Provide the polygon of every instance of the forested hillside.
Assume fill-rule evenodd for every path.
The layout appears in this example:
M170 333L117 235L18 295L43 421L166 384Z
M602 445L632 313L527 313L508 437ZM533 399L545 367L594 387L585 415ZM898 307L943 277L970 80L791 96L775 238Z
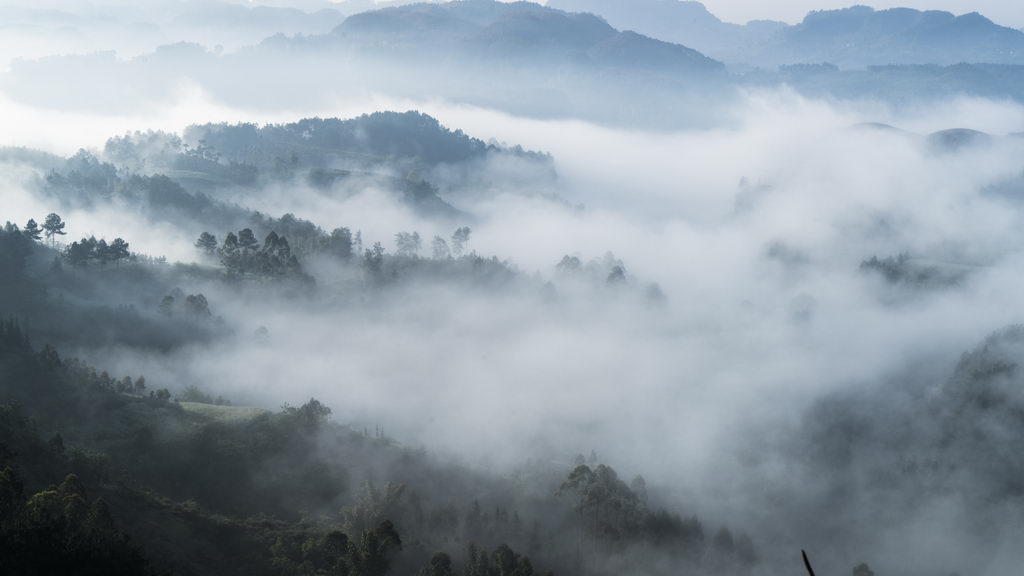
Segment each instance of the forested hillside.
M61 354L50 342L68 350L112 345L168 350L234 335L205 296L166 287L198 282L246 292L254 304L283 290L317 300L322 291L275 230L260 245L250 229L228 234L221 245L208 233L197 241L197 256L218 255L220 266L170 265L129 251L129 242L87 238L53 249L67 224L55 214L23 228L9 223L0 234L3 315L0 356L4 403L0 415L3 498L3 566L18 570L62 571L74 566L79 573L398 574L464 574L604 573L610 559L652 554L693 566L730 566L742 572L753 566L758 556L750 537L660 507L640 476L628 483L594 456L570 462L526 461L513 476L481 472L419 448L407 447L381 430L358 429L331 419L332 409L313 398L274 411L238 406L195 385L183 387L140 374L117 374ZM361 291L384 291L389 283L444 281L470 285L481 282L495 290L526 279L506 264L465 252L472 231L467 226L453 234L451 254L444 239L435 238L432 257L420 258L419 235L399 235L399 252L391 256L378 244L357 256L347 230L317 237L324 247L303 254L304 260L322 252L363 277ZM593 280L599 284L630 283L619 263ZM560 267L567 274L585 274L582 264L567 257Z
M978 0L963 13L880 0L875 7L687 0L89 0L3 0L0 14L0 575L291 576L1007 576L1024 565L1024 370L1024 5Z

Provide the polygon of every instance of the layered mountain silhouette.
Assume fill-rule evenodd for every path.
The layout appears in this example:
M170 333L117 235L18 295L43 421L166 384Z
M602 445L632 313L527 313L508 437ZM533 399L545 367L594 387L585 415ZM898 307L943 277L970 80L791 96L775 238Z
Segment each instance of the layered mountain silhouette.
M808 62L828 62L844 67L897 64L928 64L949 65L964 63L1024 64L1024 33L1014 29L997 25L977 12L959 16L939 11L923 11L901 8L877 11L863 5L841 10L812 12L800 24L782 31L765 44L764 49L777 63Z
M683 44L723 61L764 66L828 62L843 68L863 68L868 66L898 64L924 64L947 65L969 63L1024 64L1024 32L997 24L975 12L957 16L945 11L922 11L904 8L877 10L864 6L810 12L801 23L791 26L778 22L756 21L743 25L722 22L698 2L673 0L550 0L547 5L570 11L589 11L601 16L617 28L633 30L661 40Z
M629 32L621 32L601 18L589 13L571 13L528 2L503 3L490 0L466 0L442 4L416 4L387 8L351 16L330 34L332 42L354 52L378 56L398 56L418 59L487 61L496 59L539 67L568 64L583 67L611 68L620 67L670 70L676 72L716 72L724 69L722 64L690 48Z
M6 96L35 106L122 113L145 102L152 107L172 101L183 78L195 83L218 100L237 107L273 107L285 100L311 107L330 105L340 96L380 95L417 100L435 99L469 104L537 118L572 118L655 129L716 124L745 90L786 86L807 96L844 100L868 99L904 107L964 95L1024 102L1024 60L1018 65L1024 33L997 25L980 16L898 9L879 11L864 7L812 13L797 26L761 21L741 26L720 21L698 3L668 0L595 0L585 3L590 9L623 8L611 16L568 11L534 3L466 0L447 3L422 3L394 6L354 14L323 34L273 35L256 45L223 53L194 44L166 45L140 57L123 59L110 52L15 61L0 78ZM661 19L644 16L648 2L664 15ZM682 22L673 42L654 33L670 34L676 21ZM572 9L576 0L551 0Z
M717 59L729 62L748 62L751 50L756 50L777 33L789 27L784 22L764 21L753 21L745 25L724 22L714 15L701 2L674 0L548 0L547 6L571 12L590 12L600 16L616 28L634 31L660 40L685 45Z

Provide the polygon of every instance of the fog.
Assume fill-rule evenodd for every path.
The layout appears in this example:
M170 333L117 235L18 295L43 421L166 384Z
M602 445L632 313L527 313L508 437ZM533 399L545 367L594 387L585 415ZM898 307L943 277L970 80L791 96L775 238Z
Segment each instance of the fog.
M960 355L993 330L1021 319L1020 214L1012 204L978 194L983 186L1020 175L1021 142L1006 137L987 147L943 154L910 135L853 128L859 121L882 120L924 133L953 125L993 130L1024 113L1017 105L968 100L898 118L870 110L838 109L788 93L753 93L728 128L666 134L614 130L579 122L525 120L477 108L433 102L414 106L470 133L552 151L560 177L556 191L564 202L502 189L460 205L476 216L472 250L509 259L527 275L520 284L494 291L431 283L403 285L365 302L324 273L318 304L282 301L258 303L213 286L181 286L186 292L201 291L240 336L166 355L107 349L84 353L118 373L144 373L151 382L194 383L238 401L270 407L313 395L334 408L337 420L383 427L401 442L459 455L488 468L511 469L530 457L562 460L594 450L623 469L640 471L685 502L697 499L702 515L742 521L777 510L747 483L795 491L785 446L808 408L833 391L868 389L919 362L937 366L929 377L944 378ZM389 246L396 231L417 230L425 237L447 233L446 224L424 220L373 187L341 201L289 185L264 191L251 206L274 214L290 211L327 229L343 224L361 229L366 246L377 240ZM953 289L902 296L857 269L866 258L901 253L971 269L967 282ZM73 233L136 238L142 251L188 261L192 236L100 212L67 214ZM640 283L657 282L666 302L653 304L638 293L560 277L554 266L566 254L597 260L610 251ZM896 550L879 550L877 563L896 565L936 545L912 539ZM5 214L20 221L47 210L36 200ZM943 543L963 537L951 526L932 537ZM270 333L269 343L255 343L249 335L263 325ZM541 283L554 281L558 296L543 298ZM83 117L82 141L89 141L90 123ZM773 247L784 247L787 257L773 257ZM893 531L907 530L901 518Z
M1024 559L1012 540L1024 528L1013 480L969 461L957 473L921 487L916 476L880 483L872 474L904 458L958 458L938 449L941 424L926 420L963 358L992 332L1024 321L1024 214L1019 193L1024 164L1024 106L1012 100L954 96L918 103L812 98L786 86L734 87L708 118L667 105L646 110L644 120L579 112L620 97L619 93L571 101L567 114L553 114L545 98L513 108L455 90L412 95L408 85L330 90L289 100L287 89L254 98L217 86L213 75L125 81L137 89L114 105L99 91L64 92L37 103L15 68L0 84L0 143L70 157L80 149L115 164L103 147L108 138L146 129L182 134L188 126L209 123L280 124L310 117L347 118L377 111L418 110L477 139L551 153L556 178L525 162L498 156L421 171L458 215L425 215L388 185L404 168L376 166L362 177L323 189L298 176L215 190L210 197L277 218L288 213L328 231L344 226L395 253L395 233L417 231L425 241L419 256L429 259L431 238L471 225L470 252L508 262L512 279L477 279L398 268L388 283L365 282L358 267L315 255L302 262L316 286L307 295L160 268L185 294L203 293L223 329L213 338L160 350L124 343L79 342L60 350L117 374L145 374L149 386L179 392L192 384L240 405L270 409L314 397L333 409L333 420L360 429L380 426L401 445L423 448L487 474L508 475L534 460L562 467L592 451L630 477L641 472L661 501L714 522L742 525L761 547L760 575L799 570L792 552L812 545L821 556L820 573L843 573L865 560L880 574L1008 574ZM66 242L86 236L128 239L134 252L214 270L221 264L193 247L199 232L228 233L185 218L159 217L125 201L76 206L44 193L47 170L8 158L1 166L0 219L21 223L57 211L68 221ZM931 275L929 281L892 280L861 263L903 255ZM821 456L850 414L862 416L871 432L843 437L854 455L839 465ZM771 6L707 2L725 18L790 17L802 4ZM930 135L953 128L985 132L990 138L951 143ZM163 294L139 294L131 304L152 319ZM1019 421L991 421L994 436L1020 433ZM993 17L1021 20L1011 7L991 5ZM557 266L566 255L580 258L578 270ZM117 57L130 57L131 36L126 34ZM688 120L651 126L658 115ZM611 281L616 264L624 268L623 282ZM569 94L582 83L557 86Z

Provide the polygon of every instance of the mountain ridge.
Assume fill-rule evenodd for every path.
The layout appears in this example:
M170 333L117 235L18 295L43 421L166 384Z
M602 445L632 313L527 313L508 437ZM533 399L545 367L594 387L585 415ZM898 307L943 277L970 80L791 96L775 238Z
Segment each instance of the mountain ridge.
M948 11L895 8L879 10L863 5L811 11L796 25L770 21L751 21L744 25L723 22L699 2L670 0L549 0L548 5L562 9L593 11L619 29L630 29L661 40L684 44L714 58L728 63L770 67L804 63L828 62L844 68L864 68L875 65L900 64L927 64L950 65L961 63L1024 64L1024 31L997 24L977 11L956 15Z

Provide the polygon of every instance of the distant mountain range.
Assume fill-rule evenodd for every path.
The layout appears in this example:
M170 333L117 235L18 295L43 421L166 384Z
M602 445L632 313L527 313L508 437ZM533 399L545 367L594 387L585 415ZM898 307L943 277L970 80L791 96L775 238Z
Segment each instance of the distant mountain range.
M998 25L981 15L905 9L875 10L865 6L811 12L796 26L774 21L753 21L742 25L722 21L697 0L547 0L546 5L488 0L412 3L407 0L350 0L334 3L323 0L308 0L298 3L305 9L220 0L151 0L139 6L106 0L48 8L26 0L6 0L0 8L0 60L113 50L124 56L148 53L160 45L190 41L231 51L280 34L299 40L329 39L354 51L436 59L457 55L484 61L495 58L550 65L572 64L614 69L656 61L675 70L716 70L721 61L736 70L829 62L845 70L892 64L936 64L983 63L1024 65L1024 31Z
M728 120L729 106L747 89L790 87L809 97L844 100L870 100L908 107L959 95L1024 101L1024 62L1016 46L1024 34L973 15L955 17L947 13L861 8L812 13L797 26L762 21L741 26L721 22L699 4L666 0L631 0L633 21L611 23L593 14L570 12L530 2L503 3L492 0L465 0L456 2L407 4L353 14L332 29L316 34L270 36L256 45L224 53L194 44L166 45L137 58L119 59L112 52L15 61L0 77L0 86L8 98L37 106L74 110L146 113L171 101L186 77L227 105L271 109L283 101L308 107L327 106L341 98L384 96L421 101L438 100L468 104L536 118L571 118L656 129L715 125ZM661 32L671 29L672 14L689 14L689 30L719 31L702 37L725 51L731 41L736 59L714 59L691 47L628 29L644 14L643 2L664 9ZM594 0L591 7L624 6L623 0ZM550 0L557 6L571 0Z
M482 62L496 59L541 67L560 65L603 68L655 68L691 72L719 72L724 65L690 48L629 32L620 32L599 17L586 13L571 13L528 2L503 3L490 0L468 0L441 4L425 3L394 7L352 15L330 33L333 41L349 50L364 54L436 60L465 59Z
M948 65L963 63L1024 64L1024 31L998 25L975 12L958 16L943 11L922 11L904 8L877 10L864 6L810 12L802 22L794 26L779 22L755 21L742 25L722 22L698 2L673 0L549 0L548 6L574 12L585 11L599 15L617 28L632 30L661 40L683 44L728 63L764 66L828 62L843 68L863 68L868 66L896 64L925 64Z
M741 25L721 21L699 2L674 0L549 0L546 6L527 2L502 3L491 0L464 0L446 3L410 4L352 15L330 33L334 39L352 50L367 53L436 58L467 57L549 65L569 63L588 66L671 70L675 72L716 71L726 63L743 70L743 65L773 68L784 65L830 63L842 69L862 69L872 66L901 65L952 65L970 63L1024 65L1024 32L996 24L976 12L958 16L945 12L898 8L878 11L866 6L812 12L798 25L769 21L755 21Z
M547 6L571 12L589 12L600 16L616 28L634 31L661 40L685 45L710 56L728 62L748 62L751 55L747 50L755 50L788 25L782 22L764 21L754 21L744 25L723 22L699 2L674 0L548 0Z

